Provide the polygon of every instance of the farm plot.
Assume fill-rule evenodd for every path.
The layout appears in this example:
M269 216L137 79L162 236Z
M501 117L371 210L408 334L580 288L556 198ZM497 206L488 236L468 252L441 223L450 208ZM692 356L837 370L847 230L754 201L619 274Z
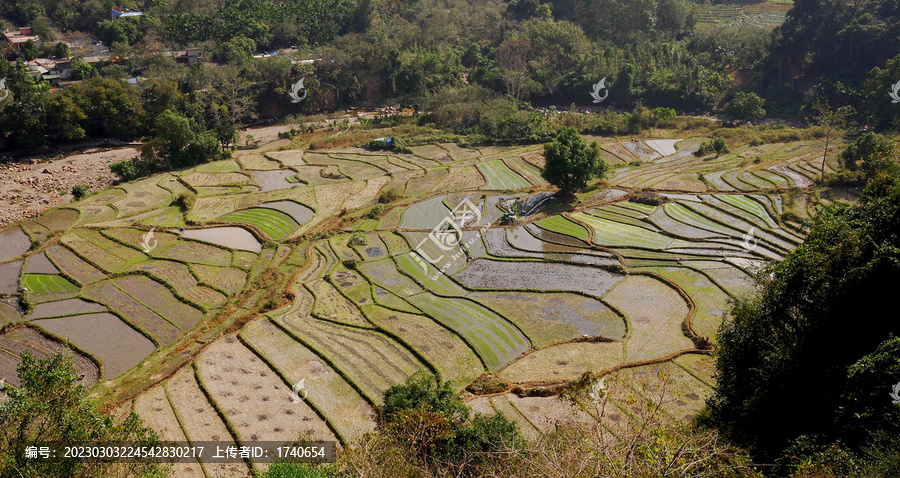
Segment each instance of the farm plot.
M419 197L427 195L433 189L445 179L447 178L450 173L448 169L432 169L426 170L424 176L420 176L412 177L405 182L405 195L411 197Z
M455 161L461 161L479 158L481 156L481 152L476 149L473 149L461 147L455 143L440 143L441 147L448 151Z
M771 217L766 210L765 207L750 196L742 195L730 195L724 194L722 195L710 196L740 209L748 212L763 220L768 227L774 228L779 226Z
M323 159L318 159L321 155L317 155L315 160L310 160L311 154L307 154L305 158L309 164L333 165L339 168L342 173L353 180L361 180L363 181L378 177L385 176L387 172L367 162L343 159L338 159L332 156L329 156Z
M292 385L304 380L307 401L313 405L336 431L345 444L375 429L375 413L363 397L320 357L293 339L269 320L264 319L251 322L241 332L240 337L253 351L259 355L285 379Z
M530 163L518 157L512 157L505 160L509 167L535 185L540 186L548 185L549 184L542 176L542 170Z
M517 173L512 170L501 160L498 159L479 164L478 166L487 179L487 183L481 187L481 189L490 190L518 190L532 187L530 183Z
M664 205L665 212L670 218L697 229L705 230L715 234L727 237L740 237L742 233L738 228L726 226L707 217L691 209L680 203L668 203Z
M60 272L49 260L44 252L39 253L31 256L27 259L26 264L22 272L26 274L57 274Z
M657 274L677 284L688 293L697 306L692 322L692 327L699 336L715 341L717 331L725 316L726 312L730 308L728 295L708 278L700 273L684 267L655 267L643 269Z
M306 206L294 201L275 201L261 204L259 207L273 209L282 212L288 215L295 220L297 224L302 225L307 223L314 217L315 213L314 211Z
M508 321L486 308L468 299L439 297L426 293L422 293L410 298L411 303L440 323L462 336L479 355L489 370L496 371L513 360L530 347L527 337Z
M599 268L557 263L500 261L483 259L476 259L454 277L468 288L477 289L521 290L532 291L577 291L598 297L604 294L625 277Z
M192 264L191 269L201 283L205 284L216 290L229 295L235 294L241 291L246 281L246 273L238 268L232 267L218 267L199 264Z
M107 310L103 305L85 301L77 298L63 300L38 304L34 307L33 312L26 317L27 321L31 319L48 318L89 313L103 312Z
M155 430L159 436L160 440L186 442L186 438L178 420L169 402L164 386L157 386L134 399L134 412L143 418L145 424ZM184 463L173 463L173 471L180 477L205 477L201 466L194 458L189 461Z
M724 262L702 261L683 261L683 265L699 271L708 276L720 287L731 295L737 297L744 296L753 292L753 281L750 275L736 267Z
M326 423L303 401L293 401L291 388L257 356L232 336L228 336L211 344L195 361L198 380L229 424L242 444L249 445L258 440L292 443L299 438L312 441L335 441L335 437L327 427Z
M689 311L688 307L684 300L674 289L657 279L645 276L629 276L603 297L606 301L624 314L629 320L631 333L626 343L627 360L631 362L662 357L679 350L692 349L694 344L682 331L682 325Z
M658 209L649 217L650 221L667 233L677 237L692 239L707 239L717 237L727 237L719 232L714 232L696 227L677 220L671 217L668 213L668 209L664 207ZM679 208L675 212L685 214L684 210Z
M400 270L412 278L418 283L438 295L445 296L464 296L467 292L445 275L432 270L427 273L422 269L419 263L416 263L410 254L402 254L394 257Z
M345 297L355 304L362 306L373 303L372 290L371 284L356 273L349 271L338 265L327 278Z
M199 165L194 168L194 171L201 173L225 173L240 171L240 166L235 160L221 160Z
M150 255L154 258L161 259L167 259L179 262L183 262L209 265L216 266L229 266L232 262L232 256L231 252L223 248L193 241L178 240L167 247L160 246L150 251ZM256 257L252 253L246 252L249 256Z
M182 297L207 309L211 309L221 306L228 297L208 287L199 285L187 265L181 263L169 261L147 261L131 267L128 271L143 271L148 273L169 285Z
M23 352L29 350L36 359L44 359L57 354L65 354L69 356L76 372L81 376L80 382L88 389L92 388L100 379L100 370L97 362L91 358L55 340L48 338L34 328L21 326L9 328L0 336L0 374L15 387L21 387L16 367Z
M233 249L243 250L258 253L262 251L262 246L253 234L242 228L238 227L215 227L217 228L194 229L186 230L180 234L186 238L210 243Z
M34 222L41 224L51 231L60 231L68 228L78 220L79 213L76 209L63 208L56 209L38 218L34 218Z
M67 339L81 349L91 354L103 363L103 375L105 379L115 378L138 364L157 349L152 342L110 313L97 313L58 318L34 320L32 323L45 329L57 336Z
M450 380L456 389L462 389L483 373L484 369L480 360L471 348L457 335L424 316L398 311L375 305L363 307L364 313L378 326L400 338L418 353L438 371L442 381Z
M628 150L643 162L651 162L661 157L661 154L653 148L641 141L628 142L620 143L624 148Z
M104 237L98 232L93 230L78 230L62 237L60 242L71 248L90 262L108 272L115 272L146 259L146 256L139 251L125 246Z
M534 224L542 229L565 236L569 236L586 242L589 238L588 231L581 225L572 221L561 215L557 215L538 221Z
M81 284L85 284L104 279L106 276L99 270L85 261L63 246L56 245L46 249L46 255L61 271Z
M453 161L453 159L446 150L436 145L426 145L422 146L414 146L409 148L415 155L436 161L443 162Z
M595 217L582 212L572 214L572 217L592 227L593 231L593 243L605 246L626 246L641 247L651 249L664 249L672 243L673 239L665 235L642 228L618 222Z
M118 211L117 218L121 218L130 217L140 213L162 208L168 206L172 200L172 195L169 191L162 188L156 184L157 178L151 176L151 178L122 184L119 187L128 192L125 197L110 204Z
M233 438L195 379L193 367L184 367L173 376L165 385L173 406L173 410L181 425L187 438L193 442L204 441L232 441ZM240 463L203 463L204 468L209 476L247 477L250 473L246 464Z
M371 330L348 327L304 317L286 315L274 319L295 338L324 358L354 385L372 403L381 403L384 391L391 386L404 383L407 377L420 370L426 369L425 365L404 347L385 335Z
M12 226L0 231L0 262L7 261L19 256L28 251L31 246L31 241L20 226Z
M452 192L462 190L478 188L485 184L485 180L478 170L475 166L465 166L461 167L454 167L450 168L449 175L439 184L432 190L435 192Z
M627 334L625 320L614 312L600 300L573 293L499 292L472 292L468 297L496 311L519 326L531 340L537 348L582 336L594 336L598 335L615 340L623 340Z
M237 186L249 183L250 178L243 174L235 172L223 173L210 173L194 172L180 177L183 181L193 188L215 186Z
M623 342L576 342L555 345L531 352L503 369L498 374L501 378L513 382L576 380L586 372L596 372L625 362Z
M183 330L187 331L193 328L203 317L203 312L182 302L175 297L170 290L163 285L142 275L130 275L117 278L113 280L114 285L121 289L146 306Z
M372 324L366 320L366 319L356 306L348 300L337 290L333 286L323 279L318 279L309 283L305 284L315 298L315 300L312 311L315 317L357 327L372 327Z
M21 279L23 287L27 288L29 294L39 295L48 294L60 294L73 293L77 291L78 287L59 275L41 274L23 274Z
M115 286L112 281L108 280L89 285L83 289L82 293L85 298L105 305L122 315L125 319L151 336L164 346L172 344L182 336L182 331L155 312L142 304L126 293Z
M276 161L271 160L261 154L251 153L239 155L236 159L243 168L243 169L257 171L271 171L280 169L280 164Z
M13 294L17 292L19 288L20 273L24 262L20 260L19 261L9 262L4 264L0 264L0 293L7 294Z
M238 222L255 226L272 238L278 240L283 239L289 236L301 226L290 216L280 211L266 208L251 208L234 212L226 215L219 218L219 221Z
M0 327L5 326L6 324L18 322L22 317L22 312L19 306L20 302L19 298L7 298L0 301Z
M452 219L451 212L443 203L444 196L435 196L435 197L412 204L407 208L403 215L403 219L400 227L410 229L432 229L436 227L448 218Z

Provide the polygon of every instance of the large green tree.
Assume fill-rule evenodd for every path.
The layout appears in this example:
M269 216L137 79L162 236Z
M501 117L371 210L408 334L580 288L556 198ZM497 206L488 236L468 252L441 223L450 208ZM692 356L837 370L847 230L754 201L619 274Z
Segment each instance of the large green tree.
M729 320L719 331L720 352L717 361L717 390L709 403L713 419L739 444L752 446L770 460L791 441L802 435L834 439L841 435L835 428L835 418L847 380L849 367L892 335L900 335L900 325L885 304L895 294L900 275L900 177L894 166L870 181L857 205L836 204L824 207L816 217L805 241L781 262L771 264L757 275L758 289L754 297L737 299ZM880 391L882 399L889 400L887 388Z
M602 160L598 143L592 142L589 146L574 128L564 127L559 132L553 142L544 145L546 164L542 174L547 181L559 188L563 194L570 194L586 186L588 181L595 177L603 177L608 169L607 164Z

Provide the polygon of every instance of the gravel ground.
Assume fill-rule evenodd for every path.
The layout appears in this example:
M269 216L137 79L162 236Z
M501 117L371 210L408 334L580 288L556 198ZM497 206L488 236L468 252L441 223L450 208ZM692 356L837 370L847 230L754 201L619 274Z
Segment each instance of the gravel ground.
M0 226L40 215L43 211L72 201L71 190L73 186L81 184L89 185L92 191L98 191L110 187L116 177L108 168L111 163L131 158L139 153L136 147L123 147L110 149L95 149L42 162L34 159L28 159L0 165Z

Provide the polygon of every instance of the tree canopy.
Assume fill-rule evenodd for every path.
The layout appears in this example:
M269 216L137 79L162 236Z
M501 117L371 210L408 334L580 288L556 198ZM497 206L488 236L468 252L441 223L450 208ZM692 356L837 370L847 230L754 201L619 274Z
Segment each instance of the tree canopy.
M602 160L598 143L592 142L589 146L586 142L574 128L564 127L559 132L553 142L544 145L546 165L542 173L544 179L559 188L563 194L568 194L585 187L588 181L595 177L603 177L608 169L607 164Z

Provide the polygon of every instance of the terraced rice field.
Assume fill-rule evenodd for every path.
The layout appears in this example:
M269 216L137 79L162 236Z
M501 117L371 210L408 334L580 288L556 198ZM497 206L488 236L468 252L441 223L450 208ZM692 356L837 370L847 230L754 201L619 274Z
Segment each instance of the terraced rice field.
M556 198L541 176L541 146L465 148L450 144L415 146L411 155L351 148L333 151L238 151L237 158L121 185L0 232L0 322L13 324L0 339L0 373L15 374L16 352L28 347L46 352L68 341L80 351L87 382L101 399L118 404L136 396L133 408L166 438L191 440L284 441L323 437L347 445L375 427L374 412L386 389L422 370L434 373L460 391L488 371L524 390L576 380L586 372L605 373L627 365L609 378L627 382L663 371L674 375L686 399L671 405L671 419L688 420L713 384L709 356L694 345L714 337L727 312L729 299L751 293L753 271L767 261L778 260L803 241L803 228L783 219L789 211L805 218L815 202L787 190L812 186L820 158L816 142L736 148L729 156L696 158L692 153L701 138L629 142L597 137L607 157L619 163L607 183L572 200ZM585 418L557 398L501 394L469 401L478 411L508 413L529 435L536 436L554 421ZM184 476L245 476L261 464L179 464ZM517 199L529 205L547 197L549 201L507 227L498 222ZM629 400L644 393L626 383L614 394L620 426L629 420ZM185 189L179 178L198 190L200 196L187 212L170 206L174 194ZM633 187L664 194L666 202L656 207L628 200ZM376 219L365 217L384 190L398 195ZM465 196L480 210L463 221L452 212ZM292 387L302 381L306 395L298 404L292 398ZM350 241L361 230L365 243Z

